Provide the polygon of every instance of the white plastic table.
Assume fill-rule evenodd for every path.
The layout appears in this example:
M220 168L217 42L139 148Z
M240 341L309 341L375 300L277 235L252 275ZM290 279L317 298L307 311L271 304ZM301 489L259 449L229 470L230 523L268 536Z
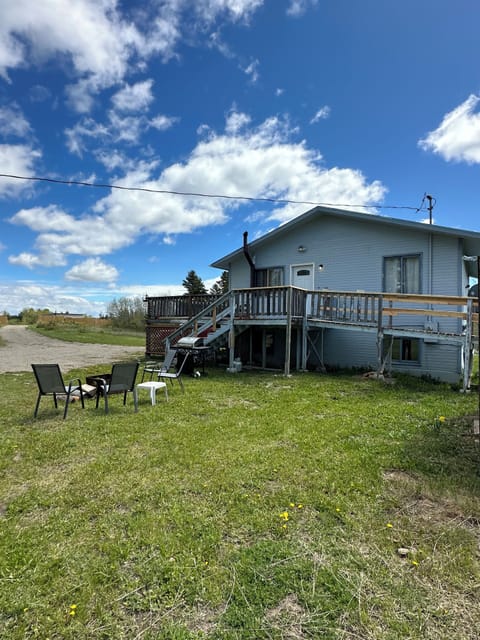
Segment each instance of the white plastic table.
M165 394L166 401L168 401L168 394L167 385L165 382L155 381L146 381L136 385L137 391L140 389L145 389L149 390L152 406L156 404L156 393L158 389L163 389Z

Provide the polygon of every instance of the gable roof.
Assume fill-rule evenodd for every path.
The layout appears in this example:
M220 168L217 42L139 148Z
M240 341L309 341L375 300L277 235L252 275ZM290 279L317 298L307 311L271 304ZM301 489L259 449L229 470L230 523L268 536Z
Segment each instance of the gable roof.
M253 250L260 247L264 244L273 240L278 236L288 233L295 228L308 222L325 217L334 217L352 221L389 225L407 230L411 230L422 233L432 233L463 239L465 253L471 256L480 255L480 232L470 231L461 229L408 221L374 214L317 206L247 244L249 249ZM210 266L222 269L228 269L230 262L243 254L243 247L242 247L216 260ZM467 271L470 276L476 277L476 262L466 262Z

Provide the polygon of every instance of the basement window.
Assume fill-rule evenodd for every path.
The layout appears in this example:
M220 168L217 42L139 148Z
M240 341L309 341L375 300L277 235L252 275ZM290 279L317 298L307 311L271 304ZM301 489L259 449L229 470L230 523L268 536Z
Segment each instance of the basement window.
M414 338L394 338L392 348L392 361L397 362L420 363L420 343L418 339Z

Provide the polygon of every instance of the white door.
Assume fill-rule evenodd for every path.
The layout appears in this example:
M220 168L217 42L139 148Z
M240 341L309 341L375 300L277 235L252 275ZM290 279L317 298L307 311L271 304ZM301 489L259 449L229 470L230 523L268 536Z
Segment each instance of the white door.
M314 266L311 262L310 264L296 265L292 266L292 274L291 280L292 286L294 286L312 291L314 287ZM312 297L309 293L306 300L306 312L308 316L311 312L312 302Z
M297 287L309 290L313 290L314 284L314 264L305 264L303 265L296 265L292 266L292 276L291 285Z

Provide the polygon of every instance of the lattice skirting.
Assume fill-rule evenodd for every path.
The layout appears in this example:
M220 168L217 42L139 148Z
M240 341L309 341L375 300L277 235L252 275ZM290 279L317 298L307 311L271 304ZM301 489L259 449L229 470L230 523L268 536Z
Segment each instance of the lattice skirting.
M146 356L165 356L165 339L174 331L179 327L170 325L168 326L146 326Z

